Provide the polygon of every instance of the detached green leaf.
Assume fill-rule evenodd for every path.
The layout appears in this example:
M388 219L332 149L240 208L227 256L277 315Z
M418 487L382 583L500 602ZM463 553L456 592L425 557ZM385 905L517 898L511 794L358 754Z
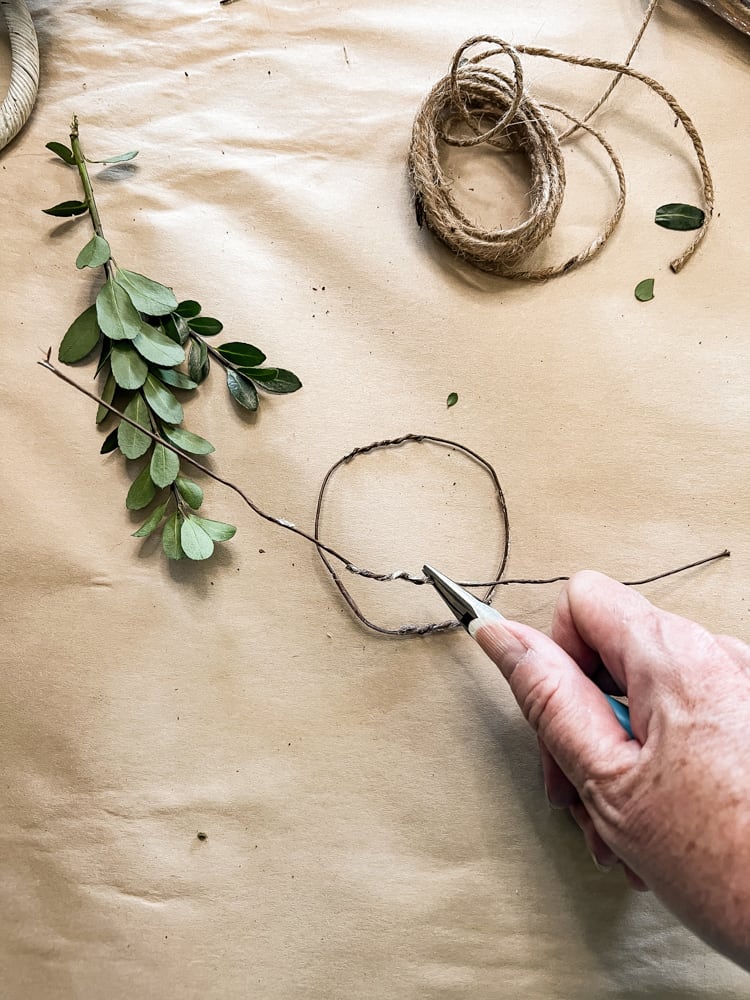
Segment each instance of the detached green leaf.
M136 309L150 316L158 316L165 315L176 309L177 302L172 289L140 274L123 269L118 269L114 280L126 291Z
M69 200L58 204L48 209L43 210L44 213L55 217L67 217L80 216L88 211L88 205L86 201Z
M635 296L638 301L644 302L654 299L654 278L647 278L639 282L636 286L634 292Z
M143 322L141 331L133 340L133 345L143 357L155 364L164 365L174 365L182 363L185 359L185 353L182 347L177 344L158 327L153 327Z
M138 155L138 150L134 151L131 151L111 157L105 159L97 160L86 158L86 162L94 164L113 164L125 162L132 160Z
M687 231L694 230L702 227L705 222L705 212L697 207L680 203L668 203L657 208L654 221L658 225L669 230Z
M189 319L188 324L193 331L202 336L212 336L220 333L223 329L223 324L218 320L214 318L202 316Z
M110 370L101 394L101 398L108 403L112 403L116 389L116 382L114 376ZM109 414L109 410L100 404L97 410L95 421L98 424L102 423Z
M458 401L458 395L456 392L452 392L447 396L446 405L448 409L455 405Z
M121 421L118 430L118 442L120 449L128 459L137 459L146 453L152 444L152 439L141 430L131 425L125 421ZM150 430L152 426L147 405L141 394L136 393L125 408L124 415L146 428Z
M139 510L144 508L149 505L156 495L157 489L151 478L149 465L148 461L131 485L126 498L126 507L130 510Z
M203 501L204 496L203 491L199 485L192 481L178 476L174 482L180 494L187 504L194 510L199 509Z
M95 268L103 265L110 259L111 251L109 244L103 237L95 234L79 253L76 262L76 268L81 269L88 267Z
M236 533L236 527L227 523L207 519L194 515L190 515L190 519L199 524L209 537L215 541L225 541L231 539Z
M164 516L169 500L158 506L141 526L138 530L132 533L132 537L144 538L149 536L158 526Z
M177 560L185 558L185 554L182 548L180 537L183 518L178 512L174 512L167 520L164 526L162 537L162 543L163 549L168 558L173 560Z
M97 319L96 306L92 305L76 318L66 332L58 350L58 360L63 363L71 364L83 359L92 351L99 341L100 337L100 331Z
M138 389L145 382L148 371L148 366L141 356L127 343L117 343L113 344L110 361L112 372L118 385L125 389Z
M102 331L113 340L132 340L141 333L145 325L125 290L112 279L108 279L99 292L96 299L96 308L99 325Z
M118 428L116 427L105 438L100 449L100 454L106 454L110 453L118 448Z
M186 390L193 390L197 388L197 384L182 372L171 368L157 367L155 371L158 377L165 383L179 389Z
M175 311L178 315L187 319L191 319L199 315L202 306L195 300L183 300L178 305Z
M272 379L268 379L258 380L259 387L265 392L279 394L286 394L294 392L301 388L302 384L296 375L289 371L282 369L276 369L276 377ZM257 376L250 376L256 379Z
M178 423L182 421L184 415L182 406L171 392L155 378L153 374L148 374L143 389L146 400L150 407L163 420L173 423Z
M176 478L179 472L180 461L178 456L161 444L156 444L151 458L150 473L151 478L158 487L165 487L170 485Z
M266 355L256 347L252 345L239 342L231 342L217 347L218 352L227 360L236 365L244 367L254 367L261 364L266 360Z
M75 165L75 159L71 150L65 145L56 141L52 141L45 144L45 147L51 151L69 165Z
M227 385L230 393L237 403L247 410L254 411L258 409L258 396L255 387L251 381L240 374L231 369L227 369L226 375L227 379Z
M203 455L211 453L215 451L214 447L209 441L190 431L180 427L175 427L163 426L164 436L173 444L177 447L191 454Z
M210 364L207 347L202 341L192 340L188 357L188 369L190 378L199 385L207 376L210 369Z
M198 523L196 518L190 516L182 522L180 537L182 548L186 556L193 560L205 560L213 554L214 548L213 541Z

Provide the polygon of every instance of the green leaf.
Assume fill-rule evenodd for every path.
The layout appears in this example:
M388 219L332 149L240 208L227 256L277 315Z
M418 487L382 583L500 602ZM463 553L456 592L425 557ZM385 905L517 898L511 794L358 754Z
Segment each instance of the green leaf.
M210 364L207 347L202 341L192 340L188 357L188 369L190 378L198 384L204 380L207 376L210 368Z
M116 388L116 381L111 371L110 371L101 394L101 398L108 403L112 403ZM109 410L100 404L97 410L95 423L99 424L103 422L109 414Z
M448 396L446 402L447 408L454 406L458 401L458 394L455 392L451 392Z
M130 510L139 510L144 508L149 505L156 495L157 489L151 478L149 465L148 461L131 485L126 498L126 507Z
M239 342L232 342L218 346L218 352L227 360L236 365L246 367L254 367L261 364L266 360L266 356L255 346Z
M658 225L669 230L687 231L694 230L702 227L705 222L705 212L697 207L679 203L668 203L657 208L654 221Z
M238 369L244 376L260 383L271 381L277 379L279 370L275 368L242 367Z
M96 370L94 376L95 379L105 367L110 359L111 353L111 341L106 336L102 338L100 354Z
M81 269L88 267L95 268L104 264L110 259L111 251L109 244L103 237L95 234L79 253L76 262L76 268Z
M634 292L635 296L638 301L645 302L654 298L654 278L647 278L639 282L636 286Z
M199 524L209 537L215 541L225 541L231 539L236 533L236 527L227 523L207 519L194 515L190 515L190 519Z
M138 530L132 533L132 537L147 538L158 526L164 516L169 500L167 500L156 508Z
M94 164L115 164L129 161L133 159L138 155L138 150L134 151L131 151L111 157L105 159L97 160L86 158L86 162Z
M294 392L301 388L302 384L295 374L289 371L282 369L277 369L275 378L268 380L258 380L259 386L262 390L269 393L286 394Z
M118 385L125 389L137 389L144 384L148 371L148 366L141 356L127 343L118 343L113 344L110 362L113 374Z
M175 560L186 558L180 541L182 517L177 511L169 517L164 526L162 537L162 543L163 549L168 558Z
M148 374L143 389L146 400L150 406L162 420L172 423L178 423L182 421L184 415L182 406L171 392L155 378L153 374Z
M151 458L150 469L151 480L159 487L169 486L176 478L179 472L180 461L178 456L161 444L156 444Z
M45 147L51 151L69 165L75 165L75 159L71 149L61 143L54 141L52 141L45 144Z
M188 319L191 319L197 316L201 310L201 306L196 300L182 300L174 311L181 317Z
M223 324L218 320L214 318L202 316L189 319L188 324L193 331L202 336L212 336L220 333L223 329Z
M155 371L159 378L165 383L179 389L188 390L193 390L197 388L197 384L182 372L171 368L157 367Z
M152 439L139 428L134 427L125 421L121 421L118 430L118 442L120 449L128 459L137 459L146 453L152 444ZM151 422L147 405L140 392L136 393L125 408L124 415L147 429L151 429Z
M166 438L173 444L183 450L192 454L203 455L211 453L215 451L214 447L210 442L196 434L184 428L164 426L163 431Z
M204 496L203 491L199 485L192 481L178 476L175 482L175 484L181 496L190 507L195 510L199 509L203 501Z
M193 560L205 560L213 554L214 548L213 542L209 536L197 522L197 518L191 516L183 521L181 528L180 539L183 551L187 557Z
M86 201L70 200L58 204L48 209L43 210L44 213L55 217L70 217L82 215L88 211L88 204Z
M237 403L246 409L252 411L258 410L258 397L256 389L252 382L240 374L231 369L227 369L226 375L227 379L227 385L230 393Z
M177 308L177 301L171 289L138 273L119 268L114 279L127 293L133 304L139 311L151 316L159 316L167 314Z
M109 337L114 340L132 340L141 333L145 325L125 290L115 283L113 279L108 279L99 292L96 299L96 310L100 328Z
M118 445L118 427L116 427L105 438L100 449L100 454L107 454L117 449Z
M70 364L82 360L92 351L99 341L100 334L95 305L92 305L76 318L66 332L58 350L58 360L63 363Z
M187 342L191 331L185 319L174 312L165 318L164 331L167 336L176 343L183 345Z
M185 353L182 347L177 344L158 327L153 327L143 322L141 331L133 340L133 345L143 357L155 364L164 365L174 365L182 363L185 359Z

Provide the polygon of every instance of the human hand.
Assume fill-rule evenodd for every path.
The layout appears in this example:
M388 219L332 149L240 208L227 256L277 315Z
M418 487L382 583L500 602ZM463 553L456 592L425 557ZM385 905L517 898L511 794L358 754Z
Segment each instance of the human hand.
M501 670L528 721L539 736L547 795L554 806L569 807L597 864L608 868L621 863L635 888L650 888L691 930L747 968L750 964L750 647L736 639L714 635L693 622L656 608L637 592L597 573L583 572L572 578L561 593L553 620L551 638L518 622L484 622L474 637ZM601 692L627 694L634 739L627 738Z

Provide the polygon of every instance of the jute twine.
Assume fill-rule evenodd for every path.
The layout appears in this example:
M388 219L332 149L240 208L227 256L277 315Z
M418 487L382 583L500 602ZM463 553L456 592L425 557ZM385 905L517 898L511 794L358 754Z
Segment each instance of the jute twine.
M542 280L570 271L599 253L617 227L626 202L626 184L622 163L604 136L587 121L606 100L621 76L628 76L644 84L665 102L683 126L693 146L700 171L706 223L695 232L687 248L669 264L674 273L680 271L705 236L714 207L714 190L701 139L692 121L678 102L659 82L627 65L657 2L652 0L626 62L566 54L542 47L512 44L491 35L474 36L463 43L454 55L449 74L440 80L427 95L415 119L408 162L419 223L423 222L455 254L481 270L508 278ZM558 264L535 268L522 265L550 233L558 217L565 191L566 178L561 142L580 129L592 135L605 150L617 177L617 204L598 235L577 254ZM440 163L441 142L458 148L487 144L500 152L515 151L527 158L531 179L528 216L519 224L508 228L486 229L466 216L453 196L452 182ZM580 118L558 105L535 100L525 89L521 54L556 60L573 65L605 70L618 75L588 115ZM559 135L546 111L561 115L571 124ZM488 63L499 55L510 59L512 76ZM467 51L479 45L485 46L478 54L468 56Z

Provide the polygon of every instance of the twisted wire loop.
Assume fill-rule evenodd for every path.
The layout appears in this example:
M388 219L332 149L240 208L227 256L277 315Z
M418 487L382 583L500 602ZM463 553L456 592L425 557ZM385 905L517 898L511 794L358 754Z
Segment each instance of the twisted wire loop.
M328 471L320 487L316 507L313 535L320 558L340 593L356 617L368 628L385 635L422 635L451 630L460 624L455 620L433 623L404 625L398 628L390 628L376 624L365 616L319 542L321 521L325 498L331 481L338 470L357 457L381 450L398 447L411 443L421 444L430 443L460 452L483 468L491 480L501 520L503 535L501 559L493 581L479 585L487 589L479 598L490 605L495 591L505 571L509 554L510 538L510 526L505 497L495 470L485 459L469 448L452 440L425 434L406 434L398 438L378 441L352 450L337 461ZM416 585L428 584L427 577L400 571L381 575L346 562L344 569L358 576L383 582L400 579Z
M11 71L8 92L0 107L0 149L4 148L19 132L31 114L37 95L39 80L39 55L37 37L25 0L0 0L0 10L7 25L11 49Z
M616 228L625 206L626 186L624 170L617 154L599 131L587 123L590 116L605 101L621 76L632 77L651 89L669 106L685 129L693 145L701 174L706 221L695 233L687 249L671 262L672 271L679 272L704 237L713 212L714 188L701 140L693 123L674 97L653 79L620 62L565 54L546 48L511 44L490 34L470 38L455 52L449 73L433 87L417 113L413 126L408 164L418 217L455 254L483 271L514 279L543 280L566 273L599 253ZM561 140L582 129L595 138L607 154L617 178L618 192L615 208L591 243L566 261L543 267L523 267L523 263L550 234L557 220L565 192L566 179ZM486 229L466 216L453 195L451 182L440 161L440 143L464 148L487 144L502 152L515 151L527 158L531 179L528 214L522 222L509 228ZM616 78L596 105L582 118L555 104L536 101L525 89L521 53L616 73ZM498 56L508 57L512 65L512 76L486 62ZM562 115L571 125L558 135L547 112ZM478 45L486 46L477 54L468 56L467 51ZM642 30L656 4L651 1Z

